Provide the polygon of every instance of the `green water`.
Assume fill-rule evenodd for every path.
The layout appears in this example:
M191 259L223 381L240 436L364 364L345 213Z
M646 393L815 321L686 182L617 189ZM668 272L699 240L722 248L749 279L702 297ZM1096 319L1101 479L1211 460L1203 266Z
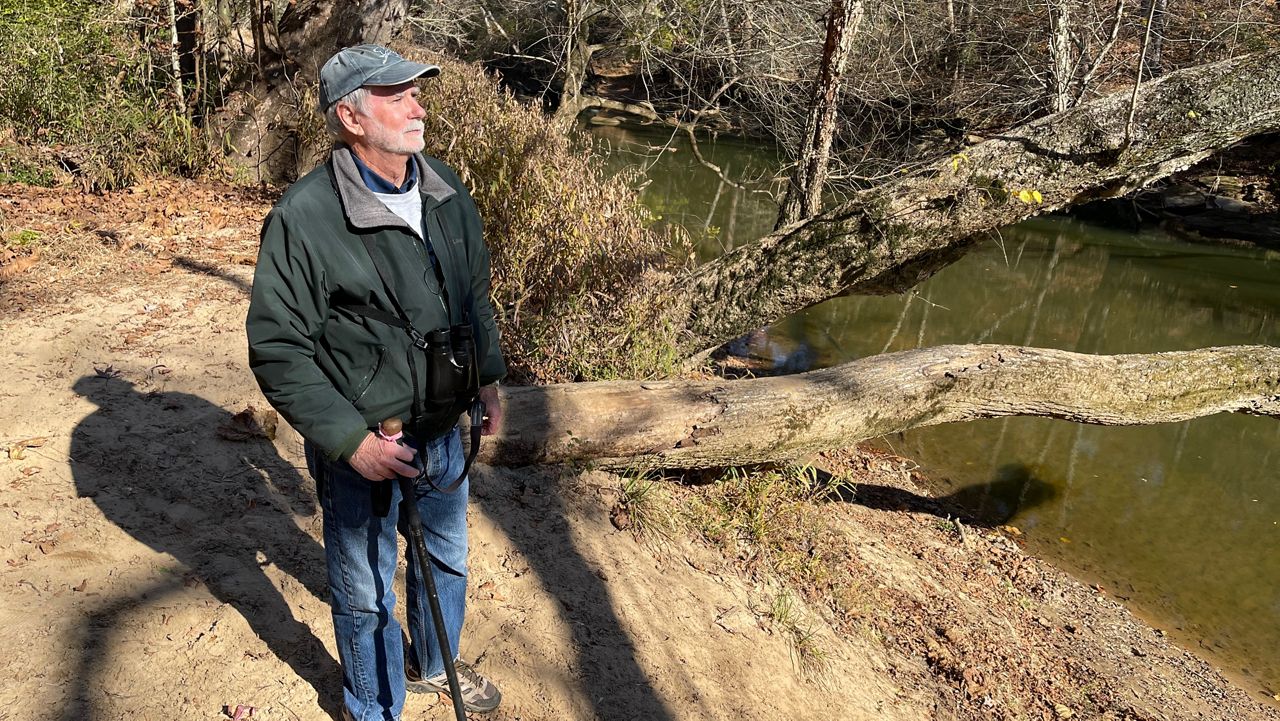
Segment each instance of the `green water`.
M1035 550L1128 603L1136 612L1252 687L1280 693L1280 424L1275 419L1221 415L1184 423L1132 428L1104 428L1043 419L998 419L924 429L886 440L898 451L919 461L937 482L937 495L954 495L984 521L1018 526ZM1149 352L1237 344L1280 345L1280 255L1253 250L1190 244L1153 230L1134 235L1053 216L1010 227L905 296L834 298L755 335L741 350L793 371L826 366L883 352L952 343L1011 343L1107 354ZM617 154L616 162L646 167L645 203L698 237L704 259L752 240L771 228L776 210L767 198L730 187L697 161L682 142L671 152L645 156L642 146L664 144L666 134L608 128L609 141L632 152ZM732 178L768 171L777 157L743 142L705 142L702 152Z

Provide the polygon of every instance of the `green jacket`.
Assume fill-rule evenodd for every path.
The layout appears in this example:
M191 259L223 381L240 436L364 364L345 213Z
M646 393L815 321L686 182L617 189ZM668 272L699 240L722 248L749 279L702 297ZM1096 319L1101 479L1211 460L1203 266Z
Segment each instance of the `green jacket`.
M396 315L360 236L371 235L394 293L415 327L423 333L462 322L465 307L475 331L482 386L499 380L506 373L490 298L490 261L475 204L458 177L437 159L415 155L427 238L443 270L447 292L442 295L426 248L405 222L385 207L363 184L347 146L338 145L327 162L293 184L265 219L246 324L250 366L267 400L303 436L332 458L349 459L369 430L389 416L409 420L413 393L407 354L410 343L405 330L360 316L349 308L366 304ZM419 354L414 360L420 389L425 388L427 361ZM427 419L434 425L457 419Z

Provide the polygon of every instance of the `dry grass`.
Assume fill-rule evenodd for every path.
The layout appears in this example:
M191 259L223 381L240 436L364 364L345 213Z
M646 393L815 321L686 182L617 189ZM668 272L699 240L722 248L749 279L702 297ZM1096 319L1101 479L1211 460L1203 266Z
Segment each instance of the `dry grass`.
M673 329L655 323L662 300L652 292L666 271L679 266L688 256L688 240L675 229L654 227L655 218L640 202L635 187L639 173L609 174L587 143L580 143L537 108L524 105L505 92L478 66L407 49L405 55L440 64L444 71L418 97L426 109L427 152L447 162L470 188L484 222L493 262L493 287L510 372L518 379L541 382L667 376L677 365Z
M669 482L659 478L652 478L640 473L628 473L620 483L620 498L614 512L614 524L628 529L640 540L654 542L669 541L685 527L685 522L672 495Z

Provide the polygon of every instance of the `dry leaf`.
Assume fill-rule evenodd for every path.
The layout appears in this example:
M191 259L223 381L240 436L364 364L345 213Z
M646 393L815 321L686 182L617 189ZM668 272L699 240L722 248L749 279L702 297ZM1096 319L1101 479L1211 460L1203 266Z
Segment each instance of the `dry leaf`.
M275 439L278 421L278 416L274 410L260 410L249 404L245 410L239 412L218 427L217 432L220 437L232 441L246 441L261 437L271 440Z
M10 261L0 264L0 281L6 281L11 280L36 265L40 257L39 249L35 249L28 255L22 256Z
M25 450L29 448L35 448L42 447L47 441L48 437L35 437L13 442L9 444L7 448L8 456L11 460L23 460L25 457Z
M114 368L114 366L110 364L103 367L94 366L95 377L111 379L120 377L122 372Z

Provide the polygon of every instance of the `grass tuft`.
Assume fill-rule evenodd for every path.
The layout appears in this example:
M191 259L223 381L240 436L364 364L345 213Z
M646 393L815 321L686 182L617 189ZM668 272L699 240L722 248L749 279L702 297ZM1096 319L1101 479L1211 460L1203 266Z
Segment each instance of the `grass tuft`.
M804 621L796 599L789 590L784 588L774 596L767 614L773 623L786 637L792 652L793 661L803 678L813 681L821 679L827 671L830 661L830 656L825 646L819 640L811 625Z
M636 473L626 475L620 486L620 499L614 513L615 526L629 529L639 539L652 541L657 540L669 541L680 527L680 516L676 509L666 481Z

